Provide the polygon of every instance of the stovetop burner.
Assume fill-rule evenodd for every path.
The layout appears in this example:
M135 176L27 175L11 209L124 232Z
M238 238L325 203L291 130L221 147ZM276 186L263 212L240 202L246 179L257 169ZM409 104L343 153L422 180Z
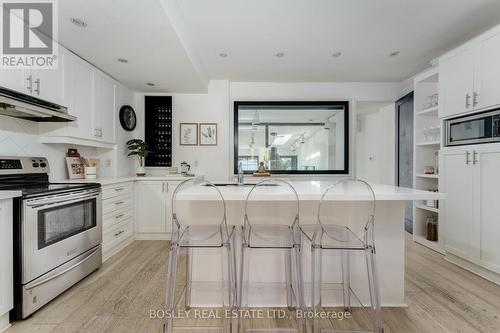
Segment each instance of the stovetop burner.
M48 162L45 158L35 157L0 157L0 190L20 190L25 198L51 194L55 194L92 188L101 186L97 183L50 183L48 176L49 167Z

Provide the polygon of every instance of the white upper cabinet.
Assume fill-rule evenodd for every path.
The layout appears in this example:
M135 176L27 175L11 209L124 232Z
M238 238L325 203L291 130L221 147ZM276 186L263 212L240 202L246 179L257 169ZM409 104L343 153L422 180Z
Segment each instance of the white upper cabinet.
M66 106L64 98L65 76L64 74L65 68L64 62L66 58L66 50L60 46L58 69L40 69L34 70L12 69L2 69L0 72L0 86L57 104Z
M477 110L485 110L500 105L500 25L473 40L442 56L439 60L440 81L439 88L439 96L440 102L439 117L443 118L458 115Z
M479 59L477 65L477 77L476 82L478 97L477 95L479 108L486 108L491 106L500 105L500 26L479 37L479 51L480 49Z
M115 109L116 85L114 81L105 75L99 72L95 72L94 79L94 136L98 139L107 142L113 142L115 139Z
M440 117L442 118L473 110L474 78L474 43L469 43L449 53L441 58L439 62L439 87Z
M28 73L29 84L31 84L31 88L29 92L32 96L54 103L61 105L65 104L64 96L65 78L64 72L65 70L65 62L68 51L61 47L59 48L58 69L46 69L30 70Z
M70 62L68 80L68 88L67 99L71 101L70 106L69 104L71 114L77 117L77 121L68 123L70 133L69 135L81 138L92 138L93 128L93 96L94 70L91 65L76 56L72 56Z
M116 98L117 84L114 80L71 52L64 50L65 57L63 69L64 77L57 83L63 86L62 95L63 105L68 106L68 112L77 118L75 122L61 123L40 123L41 142L48 143L64 143L98 147L111 148L115 142L115 136ZM54 92L60 90L54 88Z

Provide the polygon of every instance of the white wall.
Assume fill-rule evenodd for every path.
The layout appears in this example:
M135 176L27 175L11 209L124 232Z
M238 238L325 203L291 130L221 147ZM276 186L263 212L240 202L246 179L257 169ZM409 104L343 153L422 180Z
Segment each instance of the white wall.
M47 157L51 169L50 176L51 180L59 180L67 178L67 172L65 160L65 153L70 146L57 144L55 145L42 144L38 142L38 123L31 121L4 116L0 116L0 156L24 156ZM97 149L88 147L77 147L81 154L90 157L97 157L100 153Z
M180 166L181 161L185 161L191 165L191 171L197 174L204 175L209 179L214 180L224 180L227 178L229 167L228 155L229 145L227 140L228 136L229 82L224 80L212 80L209 84L207 94L139 94L137 97L137 108L138 112L144 113L144 95L161 95L172 96L173 100L173 166ZM179 123L190 122L198 123L209 122L218 124L218 142L217 146L180 146L179 139ZM161 172L161 169L153 168L148 168L148 172Z
M356 173L357 177L371 182L394 185L395 181L395 105L392 103L382 107L378 103L374 103L373 110L367 110L367 107L363 107L366 113L358 114L358 127L356 135L357 144L356 147Z

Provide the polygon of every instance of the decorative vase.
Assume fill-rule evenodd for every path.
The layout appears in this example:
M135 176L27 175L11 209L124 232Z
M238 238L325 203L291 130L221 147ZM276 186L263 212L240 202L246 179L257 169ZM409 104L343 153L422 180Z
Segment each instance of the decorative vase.
M144 176L145 176L146 172L145 168L142 166L138 166L140 167L137 167L136 171L136 175L141 177Z

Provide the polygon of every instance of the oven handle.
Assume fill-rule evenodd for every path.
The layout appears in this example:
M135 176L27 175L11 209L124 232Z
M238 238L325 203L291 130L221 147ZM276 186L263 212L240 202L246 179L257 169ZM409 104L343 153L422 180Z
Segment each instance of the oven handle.
M99 250L99 247L93 251L89 253L82 259L76 263L65 269L50 276L48 276L38 281L32 282L33 283L28 283L25 287L26 290L29 290L46 283L64 274L82 264L93 257Z
M74 195L67 195L63 197L59 197L51 198L44 200L43 199L31 201L27 200L25 203L26 206L37 208L37 207L50 205L63 203L71 201L78 200L76 199L83 200L88 199L96 197L101 193L99 192L100 191L89 194L89 193Z

